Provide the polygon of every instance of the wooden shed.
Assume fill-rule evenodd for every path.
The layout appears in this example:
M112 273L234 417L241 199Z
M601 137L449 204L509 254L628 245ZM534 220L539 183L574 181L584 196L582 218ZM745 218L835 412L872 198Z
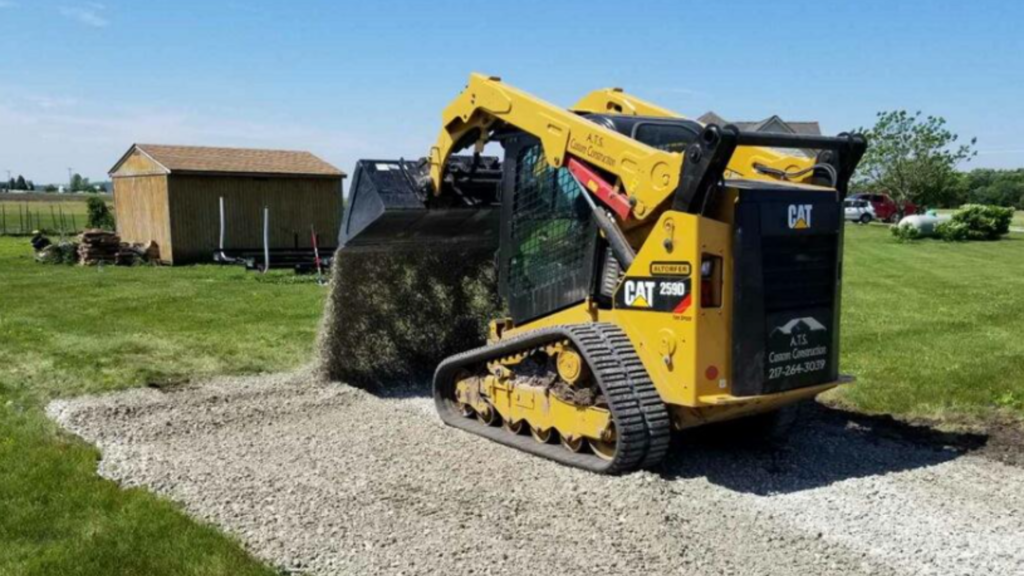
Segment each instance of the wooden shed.
M263 247L263 210L269 208L269 244L272 249L308 248L312 245L311 226L325 243L334 246L341 220L343 172L308 152L134 144L109 172L113 181L117 230L123 241L143 243L154 241L158 244L162 261L175 264L211 261L220 237L220 199L224 198L225 224L224 248L231 250L257 249Z

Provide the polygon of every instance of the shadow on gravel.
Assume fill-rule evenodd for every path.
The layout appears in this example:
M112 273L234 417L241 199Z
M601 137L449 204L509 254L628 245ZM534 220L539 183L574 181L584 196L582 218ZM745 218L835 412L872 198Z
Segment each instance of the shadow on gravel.
M669 456L658 472L666 480L703 477L712 483L735 491L762 495L792 493L826 486L844 480L874 476L931 466L952 460L966 453L987 448L989 437L982 434L944 432L922 425L912 425L887 416L864 415L831 408L815 402L806 402L799 407L799 412L786 440L779 442L745 436L732 422L705 426L675 434ZM431 397L430 382L386 388L368 387L367 391L381 398L397 399Z
M659 473L667 479L704 477L714 484L736 491L761 495L792 493L826 486L840 481L928 467L952 460L966 453L983 448L988 440L986 435L942 432L931 428L903 423L888 416L870 416L841 411L812 402L803 405L786 442L776 443L755 439L736 438L735 434L721 433L728 423L695 429L676 436L669 456Z

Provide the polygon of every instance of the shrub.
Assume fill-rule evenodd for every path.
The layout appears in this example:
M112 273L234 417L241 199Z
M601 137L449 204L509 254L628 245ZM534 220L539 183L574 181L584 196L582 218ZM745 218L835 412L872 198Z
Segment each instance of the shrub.
M936 236L946 241L953 242L960 242L969 240L969 227L964 223L951 220L939 224L936 228Z
M939 236L948 241L981 240L997 240L1001 236L1007 234L1013 217L1013 209L1009 208L989 205L969 204L963 206L955 213L950 221L941 225L937 229Z
M902 242L906 242L916 240L922 237L920 231L915 227L909 224L901 225L897 224L890 227L890 231L897 241Z
M96 197L89 197L87 201L88 227L110 230L114 230L115 224L115 219L108 206L103 199Z
M66 265L75 264L78 260L78 244L71 242L61 242L56 244L51 244L45 247L36 254L36 260L41 263L48 264L62 264Z

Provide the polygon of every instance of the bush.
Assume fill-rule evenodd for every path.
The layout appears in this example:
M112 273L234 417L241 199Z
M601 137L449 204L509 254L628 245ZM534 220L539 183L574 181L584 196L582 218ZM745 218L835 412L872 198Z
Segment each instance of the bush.
M78 260L78 244L73 242L61 242L56 244L51 244L45 247L36 254L36 260L41 263L48 264L59 264L68 265L75 264Z
M1014 211L1010 208L989 205L969 204L963 206L953 216L951 220L938 226L935 232L946 241L986 240L997 240L1003 235L1008 234Z
M969 240L969 227L965 224L961 222L956 222L951 220L939 224L936 228L936 236L946 241L953 242L960 242Z
M87 199L88 227L109 230L114 230L115 224L115 219L108 206L103 199L96 197L91 197Z
M906 242L916 240L922 237L920 231L912 225L907 224L901 225L897 224L890 227L890 231L897 241Z

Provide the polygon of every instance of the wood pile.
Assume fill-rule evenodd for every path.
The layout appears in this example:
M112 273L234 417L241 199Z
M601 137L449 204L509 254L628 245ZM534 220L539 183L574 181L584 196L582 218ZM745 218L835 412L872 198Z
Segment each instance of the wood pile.
M135 244L121 243L115 258L115 264L118 265L128 266L159 261L159 248L156 242L151 241L146 244Z
M89 229L80 234L78 251L80 265L91 265L115 263L121 248L120 237L115 233L98 229Z
M151 241L145 244L132 244L121 242L119 236L112 232L99 229L90 229L85 231L79 236L78 253L78 261L82 265L114 264L124 266L131 266L139 264L159 262L160 256L159 247L156 242Z

